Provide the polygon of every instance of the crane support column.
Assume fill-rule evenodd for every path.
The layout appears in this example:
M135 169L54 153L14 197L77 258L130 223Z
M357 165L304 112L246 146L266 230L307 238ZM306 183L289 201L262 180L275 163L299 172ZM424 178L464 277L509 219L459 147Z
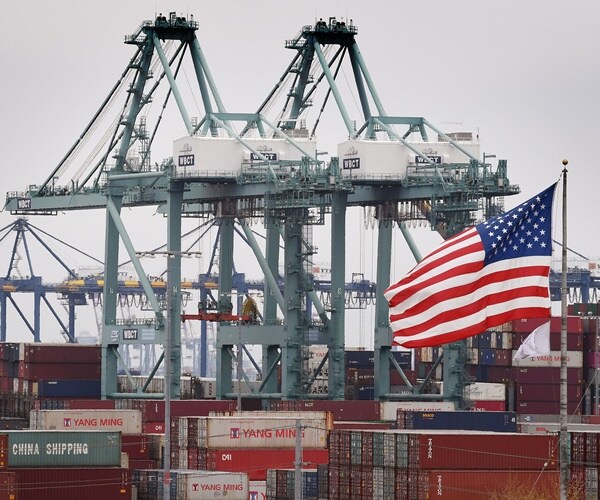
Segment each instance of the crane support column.
M101 367L102 372L101 387L101 397L105 398L110 394L117 392L117 376L118 344L112 333L112 326L116 323L117 313L118 278L119 232L116 223L107 209L106 217L105 262L103 296L103 310L102 354ZM122 194L118 192L110 195L108 201L120 212L122 204Z
M232 271L233 267L234 225L234 218L225 214L220 220L220 226L219 267L218 304L219 310L227 309L231 310L232 306L231 299L231 293L233 285ZM226 394L232 392L233 386L232 358L231 357L233 344L220 345L217 354L217 374L216 372L217 397L222 398ZM222 202L224 206L226 202Z
M266 261L273 277L278 281L279 271L278 267L279 257L279 251L280 233L275 220L272 219L267 221L266 228ZM277 302L275 297L275 293L269 281L265 279L264 292L264 303L263 316L265 325L275 325L277 321ZM263 370L264 375L276 361L279 355L279 339L274 339L274 344L263 347L262 360ZM265 383L264 390L267 393L274 393L278 392L277 381L277 377L270 377ZM280 290L275 290L278 294Z
M297 399L300 394L300 377L302 334L302 287L300 257L302 253L302 235L301 210L290 210L285 222L284 247L285 297L285 313L284 338L281 348L281 390L283 399Z
M389 310L383 294L390 284L391 260L392 226L391 221L380 219L378 229L377 279L377 284L375 310L374 355L374 395L375 399L379 399L385 394L390 393L390 363L389 354L391 350L392 340L389 324Z
M345 331L344 327L345 307L345 254L346 250L345 239L347 194L343 192L334 192L332 202L332 236L331 261L332 265L331 278L331 299L332 305L331 318L329 322L330 339L329 352L329 398L339 400L344 398L345 360L344 352L345 344Z
M169 352L165 352L165 359L169 358L170 363L165 363L165 368L169 365L170 370L169 377L164 380L170 379L170 399L180 399L181 355L181 293L180 289L181 277L181 211L183 195L183 183L171 180L169 187L169 194L167 206L167 233L167 275L167 323L169 342L164 342L169 346Z

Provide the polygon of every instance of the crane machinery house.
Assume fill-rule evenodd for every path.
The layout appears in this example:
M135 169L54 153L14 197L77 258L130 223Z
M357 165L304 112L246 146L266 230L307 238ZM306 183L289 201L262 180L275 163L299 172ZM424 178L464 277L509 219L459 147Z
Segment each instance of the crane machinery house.
M185 136L174 141L173 157L177 176L213 175L218 176L236 176L242 168L263 165L267 162L284 162L288 161L299 162L303 156L310 156L316 159L316 143L313 139L295 138L293 143L283 139L244 138L243 143L234 138Z
M440 137L437 142L429 141L412 142L363 140L359 139L353 139L338 144L338 154L341 170L344 177L361 179L394 178L401 179L405 177L409 171L431 171L433 166L439 165L462 164L469 164L469 157L462 151L450 142ZM474 158L478 158L480 153L479 141L472 138L472 134L463 132L450 139Z

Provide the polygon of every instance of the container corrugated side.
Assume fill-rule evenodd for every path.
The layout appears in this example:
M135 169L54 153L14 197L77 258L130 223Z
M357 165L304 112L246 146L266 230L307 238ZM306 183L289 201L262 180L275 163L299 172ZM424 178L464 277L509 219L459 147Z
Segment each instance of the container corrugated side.
M212 448L206 450L206 470L216 470L247 473L250 480L265 481L267 469L288 468L293 468L295 461L295 448L269 449ZM303 468L314 468L318 465L329 463L329 450L324 449L302 449Z
M548 494L558 491L559 471L530 471L508 470L491 471L471 470L467 471L445 470L435 470L431 471L418 471L418 496L413 498L438 498L450 500L479 500L483 498L510 498L518 492L526 492L532 498L549 498Z
M142 416L140 410L32 410L30 414L30 424L32 429L47 430L104 430L117 431L129 434L138 434L142 432Z
M87 468L76 467L72 468L27 468L14 470L17 491L16 500L25 500L56 499L63 500L123 500L132 498L131 489L131 478L129 469L107 467L97 468Z
M225 498L229 500L247 500L249 496L249 482L246 474L226 472L204 471L196 471L176 469L171 471L170 477L171 481L170 489L171 497L180 500L204 500L216 498ZM134 482L136 486L138 500L155 500L162 497L163 481L164 474L162 470L137 470L134 475Z
M333 412L327 411L321 411L315 410L311 411L305 410L271 410L267 411L258 411L240 412L236 411L224 412L211 412L208 417L216 417L225 416L251 418L283 418L303 421L307 419L312 420L323 420L326 424L328 429L333 428Z
M551 367L556 368L560 368L561 364L561 355L560 351L551 351L548 355L532 356L516 361L514 366L523 367L531 367L546 368ZM567 351L566 363L568 368L583 368L583 353L580 351ZM512 354L513 360L517 350L513 350Z
M381 405L381 420L396 421L398 410L411 411L450 411L454 410L454 403L441 401L424 402L412 401L384 401L380 403Z
M177 498L182 498L185 500L204 500L208 498L218 498L222 497L228 500L247 500L249 497L249 482L247 474L240 473L224 472L196 471L181 471L175 471L178 476L178 494ZM185 491L185 498L179 495Z
M5 467L74 467L119 466L121 462L121 435L117 432L69 431L14 431L6 433L6 441L7 447Z
M500 432L517 432L517 416L515 412L489 412L455 411L424 412L411 411L407 412L398 412L397 429L453 429L487 431Z
M503 433L460 431L402 431L401 435L407 433L408 441L407 447L408 469L476 469L538 470L553 470L558 468L558 437L554 435L532 435L513 433Z
M16 500L16 474L13 472L2 471L0 474L0 500Z

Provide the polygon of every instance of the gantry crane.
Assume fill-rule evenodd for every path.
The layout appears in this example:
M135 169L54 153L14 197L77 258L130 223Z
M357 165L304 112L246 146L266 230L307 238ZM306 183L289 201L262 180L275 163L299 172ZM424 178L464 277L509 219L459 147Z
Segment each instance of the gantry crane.
M116 375L120 344L164 344L171 340L167 354L173 372L171 394L179 395L180 343L181 223L182 217L214 217L220 227L218 300L228 309L232 288L234 222L238 223L265 276L263 324L222 323L218 329L218 397L232 397L233 347L239 343L263 346L262 387L248 397L297 399L308 395L311 382L302 371L303 348L314 343L329 347L329 399L344 397L344 346L346 215L348 206L374 207L378 224L377 282L379 295L389 285L392 231L397 225L417 258L419 252L402 222L416 218L429 221L435 229L448 237L481 217L493 216L501 207L501 199L520 190L508 180L506 161L500 160L496 168L479 157L479 144L472 136L446 134L422 117L391 116L386 113L356 42L357 26L333 18L303 27L298 37L285 43L296 55L275 88L255 113L226 113L195 35L198 23L173 14L143 23L125 42L137 49L125 71L80 138L46 180L22 193L8 193L6 208L17 214L55 213L60 210L102 208L106 210L106 231L103 332L103 397L128 397L117 392ZM156 205L167 217L167 270L166 311L160 305L120 216L122 207ZM131 325L117 320L119 239L124 244L154 314ZM188 134L173 142L173 158L153 166L149 153L157 138L161 114L152 127L146 104L158 97L163 82L168 83L161 112L173 98ZM344 140L328 163L320 160L314 135L319 119L308 129L304 115L325 87L322 110L332 96L345 128ZM331 300L327 306L320 302L310 270L315 250L311 228L328 220L331 227ZM375 335L377 398L391 397L389 386L392 341L384 299L376 301ZM200 121L190 117L176 79L187 52L191 58L204 108ZM81 165L74 158L120 91L126 89L125 102L112 127ZM336 79L343 62L349 59L363 115L352 121ZM267 235L264 254L249 228L248 219L262 217ZM283 111L273 120L264 115L281 88L285 91ZM446 379L446 388L459 384L460 375L451 373ZM277 283L279 261L283 260L283 293ZM321 319L317 327L308 312L311 303ZM71 169L77 172L66 184L59 179ZM281 365L281 382L274 376ZM239 134L235 123L243 123Z

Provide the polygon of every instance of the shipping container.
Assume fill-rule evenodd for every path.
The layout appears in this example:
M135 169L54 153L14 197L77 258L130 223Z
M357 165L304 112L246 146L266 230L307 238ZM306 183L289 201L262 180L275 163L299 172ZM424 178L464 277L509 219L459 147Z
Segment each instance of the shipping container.
M527 319L512 320L512 332L531 334L535 329L543 324L547 323L548 318L531 318ZM582 318L579 316L567 316L567 333L582 333ZM550 319L550 333L560 333L561 331L562 318L558 316L555 316Z
M31 393L41 398L96 398L100 399L101 393L101 384L100 380L85 380L73 379L71 380L41 380L34 384Z
M6 458L3 462L5 468L36 467L76 467L119 466L121 462L121 435L117 432L67 431L47 431L32 430L28 431L7 431L0 435L0 448L6 451Z
M142 431L142 419L141 412L137 410L32 410L30 414L30 423L31 429L46 430L103 430L118 431L129 434L140 434Z
M206 470L217 470L233 472L243 472L248 474L250 480L266 481L266 470L271 469L285 469L294 467L295 459L295 448L266 449L221 448L206 449ZM302 448L302 455L303 468L314 468L318 465L328 463L329 453L327 449L310 449Z
M390 421L376 421L372 422L368 421L358 421L356 422L348 421L333 422L333 429L354 430L389 430L395 428L395 423Z
M396 421L398 410L413 411L450 411L454 410L454 403L450 402L442 401L423 402L419 401L381 401L381 420Z
M82 409L89 410L95 409L93 410L101 409L110 410L115 409L115 400L88 399L70 398L62 398L58 399L54 398L37 398L33 409L65 409L78 410Z
M282 418L296 420L322 420L328 429L332 428L334 420L333 417L333 412L322 410L310 410L306 408L302 410L282 410L274 411L270 410L266 411L261 410L255 411L244 411L240 412L236 411L229 411L225 412L219 411L210 412L208 416L210 418L218 417L222 416L250 418L252 419L259 418Z
M490 401L478 400L476 401L471 401L469 410L474 411L480 411L499 412L503 412L507 410L507 406L506 401Z
M267 471L266 490L266 498L269 500L284 500L296 498L295 493L295 470L291 469L272 469ZM318 482L316 469L305 469L301 471L301 498L305 500L317 500L318 496Z
M266 500L267 496L266 495L266 481L252 481L252 479L249 483L249 500Z
M57 344L45 343L24 343L19 345L19 360L28 363L44 363L79 364L92 364L101 362L101 345L93 345L66 343Z
M515 411L520 414L551 414L560 415L560 402L558 401L517 401L515 407ZM579 400L572 400L567 402L567 412L569 416L576 415L581 415L582 411L582 408Z
M446 411L429 412L407 411L398 410L397 429L441 429L470 430L500 432L511 432L513 433L517 431L517 417L515 412L496 412Z
M148 435L142 434L121 434L121 440L122 452L126 452L131 460L145 460L150 458L150 439Z
M0 500L17 500L16 491L16 474L13 472L2 471L0 474Z
M545 467L550 470L558 468L557 436L549 435L545 436L514 433L503 433L447 430L441 431L422 431L398 430L396 431L378 431L395 436L396 456L396 467L415 469L489 469L539 470ZM338 443L343 442L343 437L349 437L349 431L331 431L330 441L332 448ZM343 465L343 457L340 457L339 464ZM335 457L334 450L331 448L331 456ZM330 464L335 462L331 458Z
M48 500L52 499L69 500L123 500L131 498L131 478L129 469L105 467L100 468L90 467L86 468L73 467L69 468L32 468L14 469L16 488L16 500Z
M560 368L556 368L548 367L544 368L530 367L521 367L515 368L514 379L516 382L523 383L560 384ZM582 369L576 368L567 368L567 378L568 384L580 384L584 382L584 373Z
M554 498L559 488L559 471L502 470L494 471L471 470L467 471L459 470L430 470L418 472L418 496L411 496L415 499L438 498L453 500L479 500L483 498L516 498L520 497L537 498Z
M514 366L521 367L553 368L560 368L561 364L561 355L560 351L551 351L549 354L545 355L527 357L514 362ZM568 368L583 368L583 353L580 351L567 351L566 363ZM513 351L512 355L513 359L517 351Z
M494 383L477 382L466 385L464 391L464 397L472 401L478 401L482 400L489 401L504 401L506 398L506 389L505 384L499 383Z
M79 379L94 379L99 380L101 377L101 365L99 361L92 364L82 363L78 364L66 363L29 363L22 360L19 364L19 370L18 374L19 378L26 380L34 381L54 379L61 379L65 380L74 378Z
M208 417L206 421L206 448L219 448L236 447L245 448L294 447L296 440L296 418L267 417L263 418L241 417ZM323 448L327 446L328 423L325 419L302 419L303 429L301 442L303 447L310 448Z
M249 500L249 482L246 474L225 472L207 471L172 470L170 474L170 497L179 500L204 500L216 498L225 498L229 500ZM136 470L133 476L137 491L137 500L162 500L164 488L163 483L164 470Z
M517 383L515 386L515 394L518 401L550 401L554 402L560 400L561 389L560 384L529 384ZM579 384L569 384L567 387L567 399L573 401L582 399L583 394L583 387Z

